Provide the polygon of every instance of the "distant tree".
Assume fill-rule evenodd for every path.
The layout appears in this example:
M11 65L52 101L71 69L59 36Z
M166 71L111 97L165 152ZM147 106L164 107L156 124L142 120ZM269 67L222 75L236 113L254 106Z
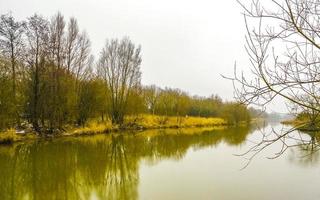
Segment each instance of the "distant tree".
M186 116L189 110L190 106L190 98L187 93L181 90L175 90L175 96L176 100L174 109L176 117L177 116Z
M147 86L143 88L143 93L145 101L146 107L149 111L150 113L154 115L155 114L155 110L158 102L161 89L154 85L150 85L152 86Z
M128 105L128 101L129 97L133 90L136 86L140 85L141 76L140 67L141 62L140 47L136 47L129 38L124 38L120 40L116 39L112 39L111 41L107 41L105 46L101 53L101 55L98 64L98 71L100 77L105 80L106 85L109 90L108 95L110 103L110 108L109 113L112 119L112 122L118 124L122 124L127 111Z
M170 88L164 88L166 89L162 89L159 95L158 103L156 109L156 113L162 115L169 116L173 116L175 113L175 109L177 98L176 100L176 95L174 94L174 90Z
M248 110L245 105L239 103L229 102L230 103L225 103L223 106L221 115L228 123L236 125L240 123L241 122L245 122L249 123L251 118Z
M220 97L216 95L213 95L209 97L203 97L195 96L191 98L190 106L189 110L188 115L206 117L216 117L220 116L223 103Z
M131 93L130 94L128 98L127 113L127 114L131 115L135 115L137 116L142 113L147 113L148 111L144 97L142 89L143 88L139 86L134 88L133 88Z

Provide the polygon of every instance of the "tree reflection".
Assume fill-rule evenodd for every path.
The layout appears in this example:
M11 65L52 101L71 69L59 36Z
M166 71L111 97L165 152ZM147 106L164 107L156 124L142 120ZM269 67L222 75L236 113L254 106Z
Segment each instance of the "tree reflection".
M184 157L189 148L203 148L213 146L223 142L229 145L238 145L244 142L250 131L248 127L236 128L223 130L195 129L173 130L149 131L138 133L115 134L73 138L62 138L51 141L41 140L9 147L0 147L0 199L90 199L95 197L97 199L138 199L139 168L139 164L142 159L151 163L155 163L163 159L171 159L178 160Z
M296 148L291 149L289 156L289 160L294 163L297 163L306 166L310 166L314 165L319 164L320 158L320 154L319 150L320 150L319 144L320 138L320 132L306 132L304 133L310 137L309 139L300 140L305 142L299 143Z

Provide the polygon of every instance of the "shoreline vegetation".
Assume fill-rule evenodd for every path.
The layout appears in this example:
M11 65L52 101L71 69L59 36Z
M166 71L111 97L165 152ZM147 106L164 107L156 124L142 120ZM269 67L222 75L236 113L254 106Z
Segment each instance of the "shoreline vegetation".
M112 125L111 121L109 120L102 121L94 120L89 121L86 125L78 127L74 126L66 127L65 131L55 134L50 135L46 134L45 137L38 134L32 130L23 130L9 129L5 131L0 132L0 145L16 143L17 142L21 142L32 139L49 138L67 137L72 136L76 137L79 136L85 136L101 134L115 133L121 131L130 131L137 132L146 130L159 129L172 129L195 128L227 128L233 126L248 126L248 122L243 122L236 124L231 124L222 118L212 117L204 118L206 117L191 117L187 116L183 117L170 116L170 117L165 116L147 115L141 115L139 116L132 116L126 117L124 125L121 127L118 125Z
M305 132L310 132L308 133L315 132L319 132L320 130L320 123L318 115L316 112L308 111L310 110L305 110L305 111L298 113L294 119L282 121L281 123L285 125L289 125L295 127L297 130Z

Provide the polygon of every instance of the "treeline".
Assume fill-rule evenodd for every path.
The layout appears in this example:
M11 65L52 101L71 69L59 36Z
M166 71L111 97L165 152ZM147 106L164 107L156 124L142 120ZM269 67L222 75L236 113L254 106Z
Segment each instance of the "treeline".
M98 118L102 120L110 119L114 124L124 124L124 116L146 113L161 115L216 117L222 117L233 123L250 120L250 116L246 107L237 103L225 103L217 96L207 97L192 97L182 90L168 88L162 89L155 86L141 86L141 47L136 45L128 38L108 40L96 61L91 53L91 43L86 31L81 31L75 18L65 19L61 13L57 13L49 19L37 14L30 17L23 21L18 21L10 14L1 15L0 22L0 129L31 125L34 130L40 133L52 132L64 130L66 125L84 125L89 118Z
M174 89L168 88L162 89L153 85L151 86L146 86L142 88L143 100L145 105L144 107L144 111L151 114L171 116L188 116L211 117L221 117L225 119L229 122L233 124L245 121L246 122L250 121L251 116L249 111L246 106L235 102L223 102L219 96L215 95L208 97L191 96L187 93L179 89Z

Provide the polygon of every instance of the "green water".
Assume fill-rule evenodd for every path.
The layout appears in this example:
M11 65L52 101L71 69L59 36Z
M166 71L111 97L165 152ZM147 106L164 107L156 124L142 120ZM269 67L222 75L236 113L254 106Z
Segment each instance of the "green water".
M241 199L245 200L256 199L320 199L320 171L318 153L305 157L298 156L302 153L297 149L288 150L283 156L275 160L266 159L265 155L271 155L276 151L277 145L271 147L254 159L252 163L244 170L240 170L246 162L245 158L233 155L246 151L252 144L247 140L259 140L260 131L249 128L233 128L226 130L190 129L180 130L167 130L163 131L155 130L137 133L114 134L85 137L30 141L26 143L0 147L0 199L72 199L160 199L231 199ZM270 130L272 126L268 126L264 130Z

